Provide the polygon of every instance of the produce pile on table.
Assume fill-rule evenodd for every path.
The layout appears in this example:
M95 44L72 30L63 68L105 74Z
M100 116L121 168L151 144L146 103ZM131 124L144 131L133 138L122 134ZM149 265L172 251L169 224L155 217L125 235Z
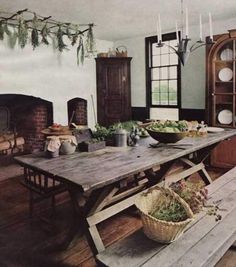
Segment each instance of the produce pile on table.
M150 130L155 132L172 133L177 133L184 132L188 130L188 125L187 121L181 120L183 121L173 121L168 120L164 121L159 121L155 122L145 128L148 130Z

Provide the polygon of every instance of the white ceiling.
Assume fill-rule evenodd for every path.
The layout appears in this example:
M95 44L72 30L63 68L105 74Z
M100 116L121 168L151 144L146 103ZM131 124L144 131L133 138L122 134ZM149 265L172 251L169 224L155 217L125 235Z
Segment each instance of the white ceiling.
M93 22L97 25L95 29L95 37L107 40L118 40L127 38L134 36L143 35L156 32L156 26L157 14L161 13L162 28L167 31L174 28L176 19L180 22L180 0L13 0L0 0L0 11L14 12L20 9L28 8L44 16L52 15L56 19L62 21L78 23L88 23ZM208 21L208 12L212 12L213 21L236 17L236 0L184 0L184 5L188 7L189 11L189 21L191 25L198 23L199 13L203 15L203 22Z

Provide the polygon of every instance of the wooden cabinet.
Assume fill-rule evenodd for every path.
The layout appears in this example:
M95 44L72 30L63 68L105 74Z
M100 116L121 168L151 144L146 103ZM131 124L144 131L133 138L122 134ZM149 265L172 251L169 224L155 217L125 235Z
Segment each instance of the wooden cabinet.
M208 124L212 126L227 128L236 128L236 51L236 30L232 30L228 33L214 36L215 43L209 47L208 46L206 51L207 73L207 91L206 95ZM224 142L214 149L211 159L211 165L218 167L231 167L236 165L236 138Z
M97 89L97 110L98 122L100 125L107 126L120 121L120 122L130 120L131 118L131 99L130 70L130 66L131 58L126 57L120 58L115 57L113 58L96 58Z

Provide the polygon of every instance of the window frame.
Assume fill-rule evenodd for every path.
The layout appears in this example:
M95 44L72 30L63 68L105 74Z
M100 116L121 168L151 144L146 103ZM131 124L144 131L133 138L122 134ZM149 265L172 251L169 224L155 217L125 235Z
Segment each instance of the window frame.
M181 107L181 63L179 57L178 60L178 64L176 65L168 65L162 67L177 66L177 105L160 105L152 104L152 78L151 74L152 70L152 56L153 58L152 51L152 45L156 43L157 43L157 36L151 36L145 38L145 51L146 79L146 104L147 108L169 108L180 109ZM172 33L163 34L162 37L162 42L174 40L176 39L176 32L170 32ZM180 37L180 33L179 31L179 35Z

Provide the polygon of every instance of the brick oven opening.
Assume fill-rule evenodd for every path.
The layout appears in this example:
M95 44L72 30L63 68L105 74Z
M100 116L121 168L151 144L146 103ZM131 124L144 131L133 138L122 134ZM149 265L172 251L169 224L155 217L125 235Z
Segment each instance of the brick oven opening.
M87 125L87 100L80 98L73 98L67 102L68 116L68 123L74 123L77 125Z
M53 121L53 107L51 102L36 97L24 95L14 94L5 94L0 96L0 106L2 111L1 116L5 118L0 131L4 134L4 132L12 133L16 135L24 138L24 152L33 152L43 150L45 137L41 132L44 129L51 125ZM3 126L5 128L3 131Z

